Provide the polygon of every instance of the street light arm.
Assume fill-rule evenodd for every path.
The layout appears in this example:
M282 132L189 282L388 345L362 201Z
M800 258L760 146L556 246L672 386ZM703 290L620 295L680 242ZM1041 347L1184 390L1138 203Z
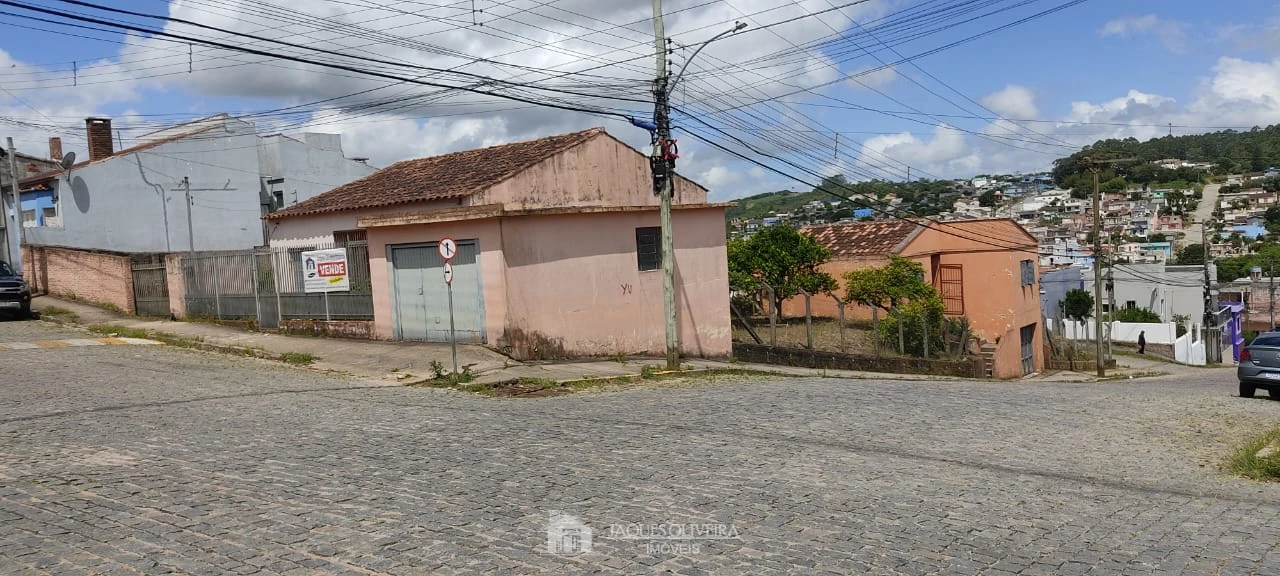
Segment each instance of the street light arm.
M701 43L689 58L687 59L674 79L668 86L668 91L674 91L675 86L678 84L688 66L700 52L704 48L711 43L721 38L739 31L747 27L747 24L742 22L736 22L733 28L724 31Z

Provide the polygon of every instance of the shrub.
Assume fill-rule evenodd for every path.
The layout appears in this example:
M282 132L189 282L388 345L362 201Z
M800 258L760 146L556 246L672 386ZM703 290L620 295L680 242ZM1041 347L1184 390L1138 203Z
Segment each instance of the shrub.
M923 326L922 319L927 321L929 333L929 355L936 355L942 352L943 346L941 326L944 320L944 307L941 297L934 296L915 300L899 308L898 312L901 316L904 347L904 353L922 357L924 353ZM882 349L897 351L899 332L898 316L891 314L880 322L878 333Z

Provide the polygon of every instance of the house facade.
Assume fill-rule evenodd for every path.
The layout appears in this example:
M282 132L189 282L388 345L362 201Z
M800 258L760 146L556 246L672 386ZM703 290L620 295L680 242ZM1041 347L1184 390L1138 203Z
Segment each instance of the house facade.
M0 149L0 260L14 265L18 258L17 249L18 243L12 240L17 237L10 229L10 215L17 221L19 227L26 227L37 221L43 220L43 213L13 206L11 168L8 149ZM19 180L41 173L56 169L62 154L60 138L50 138L49 159L20 152L14 152Z
M1006 218L944 222L899 220L865 223L855 222L801 228L832 252L832 259L821 268L843 284L843 276L847 271L885 265L891 255L915 260L923 266L926 282L937 288L943 297L946 316L967 318L973 334L984 342L995 346L994 375L1003 378L1017 377L1043 369L1041 302L1037 277L1038 245L1036 239L1015 222ZM816 316L837 317L838 309L833 296L811 297L811 311ZM790 316L804 315L804 301L794 297L783 304L783 313ZM870 319L872 315L870 308L850 304L846 309L846 318ZM843 286L834 295L843 299Z
M109 118L88 118L89 158L66 170L56 169L21 180L23 213L32 215L24 241L34 245L127 253L157 253L246 249L265 244L266 234L261 218L265 214L373 172L374 168L343 156L337 135L302 135L316 142L282 137L261 138L252 124L222 114L144 136L137 145L115 152ZM268 181L294 191L279 205L269 193Z
M663 353L665 346L658 199L653 192L647 157L599 129L403 162L268 216L272 246L302 246L360 234L368 240L376 338L389 340L448 341L448 297L452 289L454 328L459 340L498 347L521 359ZM681 176L675 180L673 222L679 338L683 355L718 357L731 354L724 206L706 203L706 190ZM446 237L458 243L451 285L445 285L438 245Z

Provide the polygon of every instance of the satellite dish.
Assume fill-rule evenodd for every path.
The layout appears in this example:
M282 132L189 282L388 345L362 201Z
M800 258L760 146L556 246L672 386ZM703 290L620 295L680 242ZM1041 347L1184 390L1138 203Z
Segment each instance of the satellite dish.
M74 152L67 152L63 157L60 162L63 169L69 169L75 164L76 156Z

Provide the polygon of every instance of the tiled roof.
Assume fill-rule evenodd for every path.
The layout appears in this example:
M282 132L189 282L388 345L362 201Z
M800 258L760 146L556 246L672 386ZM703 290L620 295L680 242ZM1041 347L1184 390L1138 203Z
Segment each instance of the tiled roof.
M164 144L200 134L212 130L215 126L194 126L188 131L177 132L166 137L146 142L114 152L109 156L79 162L72 166L71 170L79 169L89 165L103 162L125 156L129 154L144 151ZM49 180L66 171L59 167L58 168L25 178L20 181L20 185L31 184ZM187 123L188 124L195 124L195 122ZM185 126L185 124L174 127Z
M268 219L378 207L469 196L493 186L546 159L604 133L603 127L589 130L516 143L398 162L361 179L343 185L287 208L268 215Z
M895 253L920 231L921 226L913 222L905 220L887 220L883 221L840 223L802 227L801 232L812 235L819 243L830 250L834 259L850 258L868 256L882 256Z
M999 247L1006 247L1018 249L1030 248L1034 249L1037 244L1035 237L1023 227L1010 219L983 219L958 222L937 223L937 227L945 234L954 232L953 237L972 240L994 248Z

